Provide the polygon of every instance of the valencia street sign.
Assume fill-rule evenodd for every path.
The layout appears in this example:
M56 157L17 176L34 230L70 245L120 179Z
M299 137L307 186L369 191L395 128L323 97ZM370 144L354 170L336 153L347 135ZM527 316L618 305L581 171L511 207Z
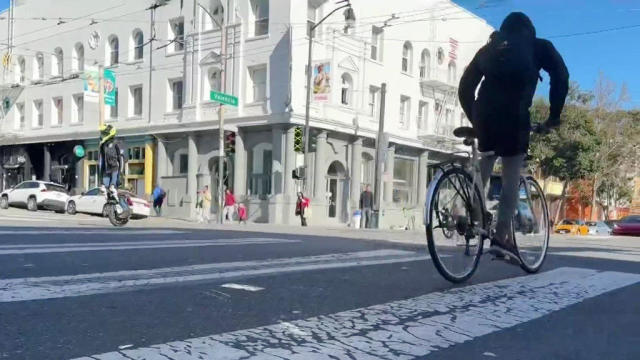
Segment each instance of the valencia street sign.
M219 102L222 104L230 105L236 107L238 106L238 98L234 96L227 94L222 93L213 91L211 91L210 94L210 99L213 101Z

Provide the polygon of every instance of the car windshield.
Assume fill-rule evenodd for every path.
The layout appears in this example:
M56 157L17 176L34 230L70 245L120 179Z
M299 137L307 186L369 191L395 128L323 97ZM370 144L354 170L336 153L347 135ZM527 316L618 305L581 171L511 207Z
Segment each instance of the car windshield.
M559 224L564 225L572 225L576 224L576 221L574 220L570 220L566 219L564 220Z
M67 194L67 190L62 186L53 184L44 184L47 191L58 192L62 193Z
M618 223L632 224L630 223L640 223L640 216L629 216L624 218Z
M591 226L596 226L599 224L596 222L587 222L586 225Z

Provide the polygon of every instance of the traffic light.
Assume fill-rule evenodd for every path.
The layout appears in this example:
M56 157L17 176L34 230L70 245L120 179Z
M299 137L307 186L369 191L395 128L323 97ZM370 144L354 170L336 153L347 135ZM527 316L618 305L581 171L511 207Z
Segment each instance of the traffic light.
M292 172L292 178L298 180L304 180L306 175L305 167L296 167Z
M236 135L235 132L228 132L225 136L225 153L230 154L234 154L235 152L235 139Z
M299 127L295 127L294 132L294 151L299 153L303 153L304 151L304 135L302 127L297 126Z

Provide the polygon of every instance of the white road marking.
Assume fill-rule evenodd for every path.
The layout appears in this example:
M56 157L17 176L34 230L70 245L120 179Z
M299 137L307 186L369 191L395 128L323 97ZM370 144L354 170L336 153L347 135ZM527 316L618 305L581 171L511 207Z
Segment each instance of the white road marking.
M301 242L298 240L267 238L239 238L235 239L194 240L166 240L144 241L122 242L82 243L35 244L21 245L23 244L0 245L0 255L19 254L48 253L115 250L143 249L158 248L198 247L207 246L232 246L256 244L290 243Z
M77 229L69 230L57 229L44 230L17 230L19 229L11 230L0 230L0 235L40 235L63 234L72 234L76 235L81 234L97 234L120 235L151 235L174 234L181 234L186 233L186 231L170 230L132 230L110 229Z
M595 258L600 259L621 261L640 262L640 252L636 251L619 251L616 249L609 249L606 251L575 251L551 252L551 254L556 255L571 256L578 257Z
M80 358L79 360L170 359L290 359L294 360L311 359L412 359L536 319L593 297L639 282L640 275L615 272L600 272L595 270L574 268L561 268L539 274L514 278L433 293L410 299L301 320L233 332Z
M250 291L251 292L255 292L259 291L264 290L264 288L250 285L238 284L232 283L229 283L221 285L221 287L234 289Z
M253 276L328 269L384 264L423 260L428 259L428 256L413 252L397 250L377 250L357 252L301 257L197 265L156 269L48 277L23 278L0 280L0 302L10 302L70 297L88 295L145 289L153 286L172 285L188 282L244 278Z

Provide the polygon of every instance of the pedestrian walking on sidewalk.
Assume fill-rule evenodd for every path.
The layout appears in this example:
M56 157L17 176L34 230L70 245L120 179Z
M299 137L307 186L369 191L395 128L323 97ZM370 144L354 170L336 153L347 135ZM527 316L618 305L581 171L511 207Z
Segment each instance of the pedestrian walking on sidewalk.
M198 222L207 223L210 221L211 204L211 200L212 200L208 185L205 185L202 190L198 192L199 199L196 205L198 211L197 215L198 219Z
M370 190L370 186L366 184L365 190L361 193L359 203L359 207L362 212L362 216L361 220L363 228L369 228L371 225L371 221L373 201L373 195Z
M162 214L162 207L166 193L158 184L154 189L152 194L153 206L157 216L161 216Z
M233 216L235 212L236 205L236 201L234 196L231 190L227 189L225 193L225 200L223 214L223 220L224 222L229 221L233 221Z
M237 214L238 218L238 222L240 225L243 221L244 222L246 226L248 216L247 214L247 210L246 206L242 203L239 203L238 205Z
M310 214L310 199L305 197L302 192L299 192L298 195L296 204L295 215L300 216L301 220L301 226L307 226L307 218Z

